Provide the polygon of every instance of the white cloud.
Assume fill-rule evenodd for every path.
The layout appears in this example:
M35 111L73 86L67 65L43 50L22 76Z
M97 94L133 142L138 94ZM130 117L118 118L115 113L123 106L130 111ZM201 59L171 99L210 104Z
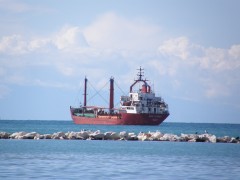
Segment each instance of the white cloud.
M169 59L173 59L173 57L178 57L180 61L181 59L186 61L184 61L180 62L182 63L186 63L185 65L195 66L200 66L200 68L218 72L229 70L232 70L240 67L240 62L238 58L240 58L240 45L234 45L232 46L228 49L217 48L211 47L206 48L206 47L196 44L190 43L187 37L178 37L180 38L171 39L164 42L160 45L158 49L159 50L158 52ZM175 60L174 58L175 64L178 60L175 58Z
M240 85L239 78L235 78L236 76L240 76L240 45L233 45L229 48L225 49L221 48L209 47L205 47L197 44L191 43L187 37L178 37L180 38L170 39L165 41L159 46L158 50L161 60L151 61L152 65L159 70L160 74L164 75L168 75L172 77L171 82L174 82L177 77L178 83L181 79L182 88L187 87L189 88L189 81L192 85L195 84L198 86L191 86L191 91L197 91L200 97L204 96L208 98L215 98L232 96L231 92L239 88Z
M163 43L158 49L161 54L166 55L175 56L180 58L184 60L188 58L190 53L189 50L191 47L191 45L187 37L177 37L179 38L171 39L170 39L164 42Z
M27 54L34 52L49 52L49 45L50 45L52 40L50 38L42 37L33 37L29 40L28 40L24 37L20 35L14 34L15 35L4 36L0 41L0 55L3 54L13 55L17 56Z
M60 51L82 52L87 52L86 50L88 46L84 37L83 36L81 31L79 27L65 27L55 34L56 35L45 37L31 37L28 39L25 37L16 34L2 37L0 41L0 54L7 54L18 55L30 53L35 52L45 52L47 53L54 47Z
M26 48L27 48L29 52L42 50L46 52L48 52L48 49L46 47L51 43L51 39L49 38L42 38L36 37L34 38L28 42L28 44Z
M89 26L84 29L84 34L88 43L93 47L103 49L131 50L139 50L147 49L151 48L156 45L156 40L160 32L160 28L158 26L152 25L142 21L131 19L127 19L123 17L119 16L114 13L110 12L105 14L101 16L94 22Z
M235 59L236 59L240 58L240 45L235 45L231 46L231 47L228 52L230 56L234 58Z
M160 27L135 19L127 19L119 16L113 13L106 13L98 18L88 26L81 28L77 26L65 26L57 32L52 35L44 37L30 37L26 38L19 34L16 34L3 37L0 41L0 53L15 55L36 52L49 52L53 46L54 47L61 52L70 52L76 54L81 54L89 56L111 56L117 54L124 57L140 55L145 56L150 56L149 51L155 51L155 49L159 43L160 37L159 39Z
M53 38L53 43L55 44L57 48L61 50L73 48L82 47L88 47L88 45L85 39L85 38L82 33L81 29L78 27L65 26L61 31L56 34L54 40Z
M126 76L121 74L126 68L135 70L139 65L145 65L149 67L149 71L156 70L160 76L169 81L172 89L178 89L174 93L184 94L187 98L184 88L191 88L191 91L195 91L194 95L198 94L199 97L215 98L223 96L231 96L232 89L236 89L239 84L239 78L233 78L240 76L240 45L237 44L225 49L213 47L205 47L201 45L193 43L188 37L183 36L175 38L171 38L162 42L160 37L161 35L160 27L146 22L135 19L127 19L114 13L106 13L98 18L89 25L85 27L71 26L65 26L57 32L44 37L29 37L27 38L17 34L2 37L0 41L0 64L4 71L0 69L0 77L12 74L7 77L9 83L22 84L27 83L47 87L48 83L44 84L43 80L33 81L34 77L30 80L26 81L21 75L25 69L31 70L32 67L40 67L39 69L48 67L52 70L55 70L65 77L74 77L82 75L89 75L95 79L99 78L99 74L102 76L112 76L106 73L115 73L120 76L129 78L128 71ZM54 87L65 87L56 83ZM227 86L222 84L223 80L227 82ZM114 65L118 69L113 69ZM154 77L158 79L158 76Z
M206 69L217 72L221 72L223 73L227 71L232 71L240 68L240 60L239 62L240 54L240 48L237 47L240 45L234 45L228 49L215 48L209 47L211 48L205 48L204 51L204 55L201 57L195 57L198 58L198 62L203 69Z
M25 40L24 41L20 35L12 35L10 36L6 36L1 39L0 44L0 53L4 53L17 54L23 54L27 52L26 46L27 48L27 42Z
M178 63L174 63L173 61L169 62L171 61L159 60L152 60L148 62L148 65L152 68L157 69L157 70L161 76L168 76L172 77L176 75L177 71L178 68L176 67Z

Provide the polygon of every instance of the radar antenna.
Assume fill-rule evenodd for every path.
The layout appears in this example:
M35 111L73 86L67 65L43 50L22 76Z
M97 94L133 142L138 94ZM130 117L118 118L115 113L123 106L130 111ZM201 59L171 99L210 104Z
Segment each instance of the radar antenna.
M141 65L139 69L136 70L140 70L139 71L137 75L139 77L138 80L142 81L143 80L142 77L144 76L144 72L142 71L145 69L141 68Z
M139 82L143 82L145 86L149 86L147 83L148 80L145 79L145 81L142 77L144 76L144 72L142 71L145 69L141 68L141 65L139 69L136 70L139 70L138 75L137 73L138 79L136 80L135 81L130 87L130 92L132 92L132 89L135 84Z

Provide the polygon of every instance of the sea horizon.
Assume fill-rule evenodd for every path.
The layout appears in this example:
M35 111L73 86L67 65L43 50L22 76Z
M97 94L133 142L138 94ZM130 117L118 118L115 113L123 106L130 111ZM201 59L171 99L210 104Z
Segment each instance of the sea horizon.
M236 125L240 124L240 123L232 122L187 122L181 121L183 122L177 121L173 121L167 122L169 121L165 121L160 124L158 125L152 125L155 126L160 126L164 123L179 123L194 124L232 124L232 125L236 124ZM5 121L3 120L10 121L66 121L70 122L68 121L74 121L70 119L68 120L54 119L50 120L52 119L11 119L5 118L7 119L0 119L1 122L1 120ZM122 126L120 125L108 125L111 126ZM135 126L133 125L127 125L130 126ZM140 126L142 125L138 125L136 126Z

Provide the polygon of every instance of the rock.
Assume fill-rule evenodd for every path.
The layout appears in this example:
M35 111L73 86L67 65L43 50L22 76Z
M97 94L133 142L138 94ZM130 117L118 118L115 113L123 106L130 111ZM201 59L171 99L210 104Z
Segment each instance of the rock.
M209 136L212 136L206 133L204 134L198 135L198 139L197 137L196 142L209 142Z
M89 135L92 139L93 140L103 140L104 138L104 134L99 131L101 130L98 130L94 132L89 134Z
M0 139L9 139L9 138L11 134L6 132L0 132Z
M37 134L34 138L34 140L44 139L44 135Z
M196 139L191 139L189 140L187 141L189 142L196 142Z
M153 140L151 138L152 134L148 133L144 133L140 132L137 137L139 139L137 140L146 141Z
M133 141L138 140L137 134L136 136L135 133L128 133L127 141L128 140L132 140Z
M194 134L185 134L181 133L180 139L182 140L180 141L187 141L192 142L196 142L196 140L198 137L198 135Z
M10 135L11 140L12 139L23 139L23 136L27 134L26 132L17 132Z
M73 140L77 139L77 133L75 132L69 132L65 134L67 139Z
M180 139L177 135L171 134L164 134L161 138L160 136L160 140L163 141L180 141Z
M140 132L137 136L138 140L142 140L142 139L145 134L142 132Z
M123 131L119 133L120 139L125 140L129 139L128 138L128 133L125 131Z
M52 139L52 134L44 134L43 137L43 139Z
M224 139L227 143L231 141L231 137L227 136L224 136Z
M51 138L54 139L67 139L67 138L64 132L56 132L58 133L54 133Z
M163 137L164 134L160 133L162 132L157 131L153 133L152 132L151 137L153 141L159 141L161 137Z
M217 137L215 135L211 135L209 138L209 142L216 143L217 141Z
M214 143L218 142L225 143L240 143L239 138L240 137L235 137L237 138L227 136L221 137L217 137L213 135L207 133L198 135L199 134L183 134L183 133L179 136L172 134L164 134L158 131L154 132L140 132L137 136L134 132L128 133L125 131L118 133L110 131L108 132L102 133L98 130L94 132L85 130L81 130L80 132L69 132L65 133L63 132L59 132L51 134L40 134L36 132L29 132L31 133L23 132L16 132L11 134L9 133L4 132L0 132L0 139L37 139L35 140L42 139L63 139L61 140L69 139L74 140L72 139L89 140L127 140L131 141L135 140L144 141L171 141L198 142L209 142Z
M85 140L89 138L89 134L92 132L88 131L82 130L84 131L77 132L77 139L80 139Z
M119 134L115 132L111 132L109 139L112 140L119 140L120 139L120 135Z
M217 142L225 143L229 143L231 140L232 139L228 136L223 136L225 137L221 137L217 138Z
M35 132L30 132L32 133L28 133L24 135L23 134L23 139L34 139L35 137L35 136L39 135L39 134Z
M230 141L230 143L238 143L239 142L236 138L232 137Z
M111 137L112 132L105 132L104 135L104 140L108 140L112 138Z

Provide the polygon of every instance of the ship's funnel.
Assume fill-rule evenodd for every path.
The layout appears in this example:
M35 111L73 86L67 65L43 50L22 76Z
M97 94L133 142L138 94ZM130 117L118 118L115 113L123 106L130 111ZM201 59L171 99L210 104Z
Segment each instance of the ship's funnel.
M147 93L147 86L148 85L144 84L143 83L141 92L143 93Z

